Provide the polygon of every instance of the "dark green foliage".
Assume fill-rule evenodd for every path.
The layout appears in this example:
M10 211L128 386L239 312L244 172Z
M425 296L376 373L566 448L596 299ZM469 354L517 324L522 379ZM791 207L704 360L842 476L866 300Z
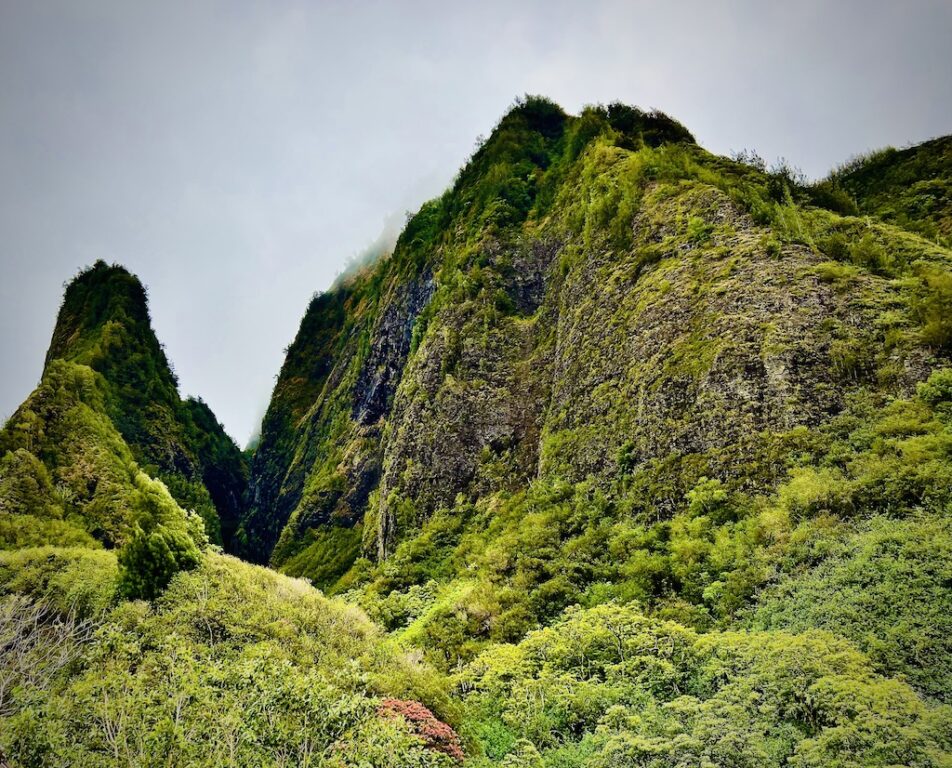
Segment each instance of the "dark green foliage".
M846 216L857 216L860 212L855 201L848 191L835 179L821 181L807 187L805 191L808 198L812 204Z
M889 148L855 159L835 171L826 183L837 190L843 190L854 198L861 212L874 215L946 246L952 245L952 137L943 137L901 150Z
M889 275L893 273L894 266L890 257L885 248L875 240L872 235L868 234L851 244L848 250L848 256L853 263L878 275Z
M75 277L67 286L46 360L46 374L60 359L89 367L99 374L105 409L138 463L154 475L166 478L179 503L197 511L205 519L214 541L230 547L242 510L242 499L247 479L247 468L244 457L203 402L179 400L177 381L164 352L152 330L145 289L135 277L121 267L98 262Z
M199 550L184 531L169 529L159 523L147 532L139 530L135 532L129 542L119 552L119 563L121 571L120 586L123 595L129 598L154 599L178 571L192 569L199 561Z
M201 519L192 512L184 515L163 485L140 473L135 477L135 490L130 502L134 511L134 530L119 552L120 588L125 597L153 599L161 592L177 572L193 568L199 563L201 550L208 542Z
M952 690L952 669L947 662L952 656L952 592L947 588L952 578L952 520L923 515L903 522L876 517L845 541L832 543L831 550L819 565L784 581L763 596L750 626L760 629L782 628L797 633L820 627L849 639L866 652L882 674L903 675L914 687L949 704Z
M252 458L252 483L248 494L258 498L257 503L251 504L247 518L242 521L239 533L239 552L256 562L267 562L283 527L300 497L300 485L293 494L281 494L282 484L292 460L299 435L299 425L307 410L320 393L331 370L333 355L339 351L340 335L346 317L345 306L350 293L344 286L335 291L315 297L307 309L296 337L289 347L262 426L260 442Z
M211 500L207 515L202 513L198 506L201 502L187 506L201 514L206 521L206 527L213 541L221 541L227 551L231 551L235 546L235 536L244 508L243 496L248 480L249 462L234 442L226 433L209 407L201 399L189 398L183 403L182 413L188 442L194 451L201 469L201 477L190 482L201 492L202 487L207 490L205 497ZM213 524L209 525L212 515L216 516L221 535L213 535ZM173 490L173 497L179 498Z

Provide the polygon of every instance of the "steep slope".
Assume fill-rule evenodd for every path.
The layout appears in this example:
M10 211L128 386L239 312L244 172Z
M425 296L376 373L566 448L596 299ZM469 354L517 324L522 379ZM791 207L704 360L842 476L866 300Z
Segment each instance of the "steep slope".
M340 595L327 599L305 582L208 551L190 499L215 498L211 483L231 487L233 452L205 407L180 403L165 358L149 329L141 287L123 271L97 265L68 293L42 384L0 434L0 536L11 551L0 554L0 760L17 765L264 765L584 768L714 766L938 768L952 761L952 535L952 254L940 244L874 216L843 216L855 203L840 186L804 186L783 169L774 173L706 153L675 120L620 105L591 108L574 118L544 99L529 98L509 112L443 195L410 219L393 252L312 300L282 369L254 459L236 543L245 554Z
M100 262L81 273L67 287L46 358L44 381L64 369L63 363L91 369L102 399L94 409L103 411L131 452L131 457L147 474L163 480L178 503L201 514L212 540L230 547L240 514L247 472L243 456L202 401L179 399L177 383L163 350L151 327L145 290L138 280L122 268ZM13 433L32 408L30 400L12 418L6 433Z
M538 198L551 200L566 163L546 177L546 170L566 154L577 155L601 124L578 124L572 136L565 135L568 119L558 107L539 99L511 111L443 198L428 204L410 220L391 257L368 268L312 303L285 361L262 431L262 440L254 460L250 516L243 527L250 557L280 563L292 557L321 560L320 552L347 550L331 577L355 557L365 536L364 548L384 547L389 534L378 535L376 518L361 532L366 510L379 505L371 496L380 484L388 462L385 448L393 442L385 430L407 361L423 339L441 277L455 282L480 265L468 263L476 257L487 265L492 245L481 255L475 254L484 232L494 237L519 229ZM542 247L507 264L514 297L504 298L501 288L470 285L473 294L493 290L517 312L529 317L541 299L543 272L554 251ZM692 139L684 128L665 117L614 106L609 117L619 142L627 146ZM442 470L454 479L445 485L444 495L453 498L465 469L446 464ZM450 299L448 283L436 301ZM305 538L310 554L301 554Z
M392 255L313 300L279 378L252 473L256 496L244 527L256 557L357 602L392 632L393 640L449 674L467 711L467 730L490 764L598 765L743 764L941 764L945 754L929 734L943 730L952 666L948 581L952 566L949 355L952 351L952 256L932 230L937 209L912 210L900 221L885 209L934 166L914 163L903 184L884 185L865 216L843 214L868 204L878 172L870 172L866 189L800 184L793 175L712 156L672 120L616 105L569 117L545 100L529 99L508 113L445 194L410 219ZM905 725L885 723L888 700L901 701ZM722 662L731 667L720 683L704 676ZM825 711L795 716L809 696ZM764 689L813 692L756 699ZM836 733L810 723L839 722ZM857 701L849 713L832 702Z
M844 189L853 196L861 212L876 216L948 247L952 247L952 137L946 136L900 150L888 148L854 160L831 174L829 182Z
M670 513L701 476L715 476L732 488L767 489L783 469L775 437L800 425L814 427L844 409L853 391L907 392L927 374L945 326L925 345L916 331L937 290L929 262L947 263L948 253L891 229L796 203L811 196L778 177L707 154L673 120L616 105L571 118L544 100L531 100L510 112L460 174L453 188L411 218L392 256L313 300L282 369L254 461L250 516L243 527L249 555L329 584L361 549L379 561L436 509L452 505L460 492L471 500L539 480L592 481L606 493L639 486L641 508L660 518ZM919 275L921 290L893 279L910 271Z

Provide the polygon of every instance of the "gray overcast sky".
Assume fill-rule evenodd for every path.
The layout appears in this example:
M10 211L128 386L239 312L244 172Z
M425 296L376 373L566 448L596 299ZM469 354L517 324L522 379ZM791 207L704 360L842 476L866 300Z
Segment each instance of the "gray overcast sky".
M127 265L149 286L154 325L178 372L184 393L203 396L237 441L244 444L262 415L283 356L312 293L327 288L345 263L377 237L388 221L439 192L517 94L544 93L573 113L586 103L617 101L665 110L680 120L713 152L755 148L770 161L782 155L814 177L855 153L889 144L901 145L952 132L952 0L733 2L315 2L175 2L0 0L0 416L9 416L38 380L65 280L98 258Z

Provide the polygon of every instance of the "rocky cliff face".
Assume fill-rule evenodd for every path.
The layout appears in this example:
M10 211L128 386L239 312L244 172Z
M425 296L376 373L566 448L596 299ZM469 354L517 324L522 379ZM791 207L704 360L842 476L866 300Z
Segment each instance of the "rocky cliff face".
M751 492L770 489L784 472L783 436L817 427L848 411L854 393L907 394L929 371L938 348L922 341L919 299L928 292L923 270L946 267L948 252L884 225L844 216L827 189L798 187L791 178L709 155L674 120L616 105L569 118L548 102L530 100L508 114L443 197L427 205L410 221L393 254L312 302L280 376L254 465L252 510L243 527L251 554L296 574L318 574L329 587L361 553L381 562L436 511L547 481L590 482L610 497L627 496L640 515L657 520L671 515L702 476Z
M380 443L383 425L410 350L414 323L433 293L433 277L426 273L403 280L391 280L388 293L369 303L362 291L346 286L333 293L315 299L290 350L263 425L262 440L253 462L251 510L243 528L248 556L267 561L284 529L283 547L288 546L299 533L331 523L351 529L361 521L369 496L379 482L381 460Z

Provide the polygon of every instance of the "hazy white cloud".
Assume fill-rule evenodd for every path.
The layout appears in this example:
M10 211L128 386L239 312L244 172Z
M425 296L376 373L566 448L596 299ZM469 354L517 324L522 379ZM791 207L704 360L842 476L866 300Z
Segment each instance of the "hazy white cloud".
M178 370L184 391L205 398L239 442L251 434L311 293L325 287L394 220L441 190L517 94L546 94L574 112L587 103L617 100L666 110L683 122L714 152L753 147L770 160L782 155L815 177L852 154L886 144L903 144L952 131L952 5L945 0L766 3L749 0L676 2L257 2L213 1L153 3L0 0L0 360L0 414L8 415L37 382L64 280L97 258L124 263L149 285L154 324Z

